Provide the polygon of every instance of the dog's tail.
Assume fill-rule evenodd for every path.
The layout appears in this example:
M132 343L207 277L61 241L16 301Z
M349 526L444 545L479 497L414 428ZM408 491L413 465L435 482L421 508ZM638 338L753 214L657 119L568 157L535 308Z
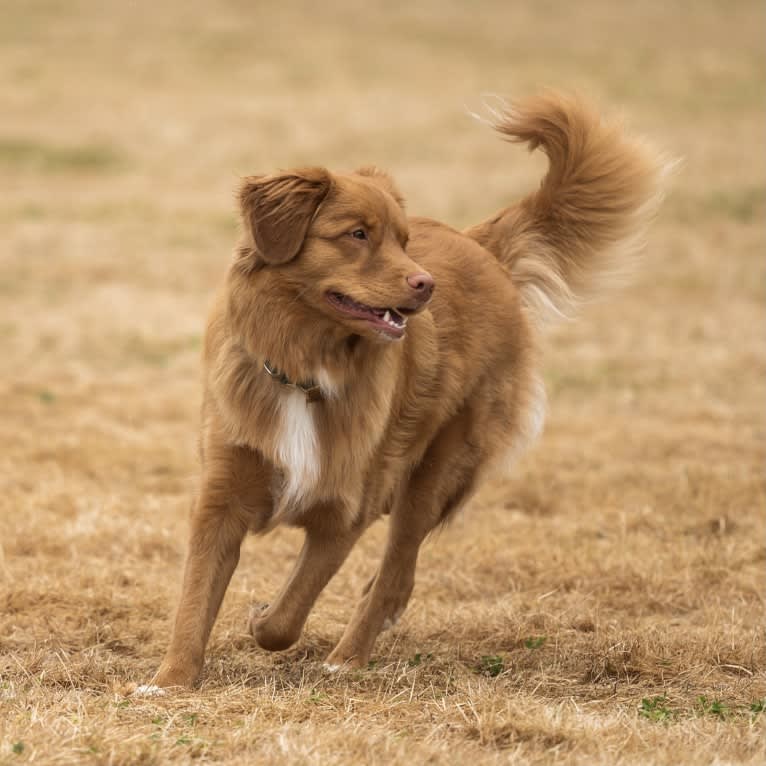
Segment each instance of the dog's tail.
M662 197L662 180L671 164L644 142L626 135L620 124L603 121L594 109L575 97L547 93L494 111L491 125L511 142L527 143L531 151L540 146L549 159L549 169L539 189L491 218L467 230L466 234L491 251L509 270L527 308L534 320L569 316L581 301L591 296L611 278L624 274L641 247L643 234Z

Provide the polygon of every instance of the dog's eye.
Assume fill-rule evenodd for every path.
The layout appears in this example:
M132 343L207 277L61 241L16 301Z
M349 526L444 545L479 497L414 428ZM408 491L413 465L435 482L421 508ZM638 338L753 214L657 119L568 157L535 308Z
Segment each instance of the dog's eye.
M360 228L350 232L350 234L354 239L361 240L367 240L367 234L364 229Z

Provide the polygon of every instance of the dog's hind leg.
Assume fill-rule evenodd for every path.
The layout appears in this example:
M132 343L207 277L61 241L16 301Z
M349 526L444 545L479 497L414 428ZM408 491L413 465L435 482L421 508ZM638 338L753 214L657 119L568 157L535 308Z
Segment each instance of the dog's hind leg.
M427 452L420 466L411 477L404 498L392 508L388 540L383 559L376 575L366 588L339 643L326 661L326 667L331 670L347 667L366 667L375 641L380 632L394 623L405 609L413 589L416 565L420 547L429 532L469 498L473 490L477 471L482 461L480 451L465 440L466 422L458 415L438 436Z
M321 524L307 526L304 544L299 557L289 578L272 604L262 613L253 615L250 622L250 632L261 647L271 651L285 650L298 640L309 613L320 593L340 567L368 524L362 517L351 528L345 528L342 523L334 523L332 508L323 509L317 509L306 516L321 519Z

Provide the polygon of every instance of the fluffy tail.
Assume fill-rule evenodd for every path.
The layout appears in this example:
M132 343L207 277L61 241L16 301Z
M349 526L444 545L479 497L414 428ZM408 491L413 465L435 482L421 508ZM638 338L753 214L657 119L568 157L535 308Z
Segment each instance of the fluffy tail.
M526 143L531 151L540 146L549 159L549 169L539 190L465 233L491 251L508 268L534 320L571 315L578 303L594 294L609 280L624 273L641 247L643 234L662 197L662 180L670 166L666 160L642 141L626 135L620 124L603 121L597 112L581 100L554 93L547 93L495 111L491 125L511 142Z

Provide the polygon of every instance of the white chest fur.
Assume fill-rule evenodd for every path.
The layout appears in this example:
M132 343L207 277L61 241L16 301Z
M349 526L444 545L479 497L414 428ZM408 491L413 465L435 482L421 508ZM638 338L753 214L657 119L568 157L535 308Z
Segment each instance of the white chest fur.
M280 423L276 447L276 457L285 474L285 481L280 504L283 508L300 504L302 500L314 490L319 480L320 470L319 443L312 405L308 402L304 393L296 390L286 390L279 398L279 411Z

